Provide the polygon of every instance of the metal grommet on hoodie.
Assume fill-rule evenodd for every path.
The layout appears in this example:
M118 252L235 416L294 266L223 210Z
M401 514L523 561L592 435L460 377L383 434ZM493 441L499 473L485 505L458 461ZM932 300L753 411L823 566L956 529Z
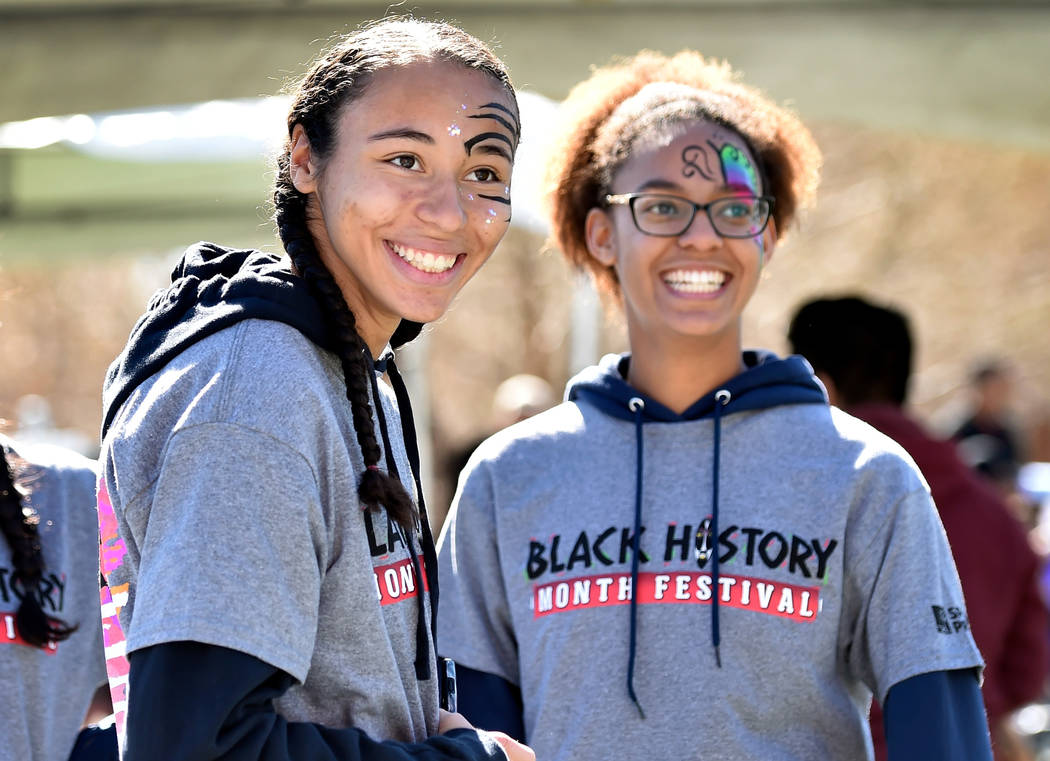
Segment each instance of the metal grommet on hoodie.
M731 392L726 389L721 389L715 393L715 398L722 406L726 406L730 401L732 397Z
M644 400L639 397L632 397L628 402L628 407L631 412L637 412L645 408L645 404Z

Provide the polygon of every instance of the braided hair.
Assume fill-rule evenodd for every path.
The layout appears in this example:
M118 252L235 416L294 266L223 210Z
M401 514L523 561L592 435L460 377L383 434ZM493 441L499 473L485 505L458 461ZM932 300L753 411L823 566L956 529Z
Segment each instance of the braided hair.
M11 551L12 563L14 567L11 584L13 589L16 578L22 587L21 602L14 619L15 628L22 640L35 647L42 647L65 640L76 630L78 626L67 626L50 618L44 613L40 586L43 578L44 564L37 524L37 514L22 503L21 495L17 488L6 449L0 446L0 529Z
M369 392L373 362L370 351L356 329L356 319L320 255L306 224L309 195L296 190L290 175L291 139L296 126L301 127L310 145L312 158L323 163L333 150L337 139L337 120L343 108L362 95L376 72L427 60L453 63L489 74L515 98L509 76L501 61L481 42L460 29L444 23L396 17L369 24L339 41L320 57L295 88L287 123L289 139L278 157L273 198L277 230L295 270L308 283L327 320L341 366L356 436L366 467L359 480L358 495L363 505L374 510L384 506L391 517L406 529L414 530L419 513L400 480L378 468L383 452L375 434ZM394 348L416 337L422 325L403 320L390 340Z

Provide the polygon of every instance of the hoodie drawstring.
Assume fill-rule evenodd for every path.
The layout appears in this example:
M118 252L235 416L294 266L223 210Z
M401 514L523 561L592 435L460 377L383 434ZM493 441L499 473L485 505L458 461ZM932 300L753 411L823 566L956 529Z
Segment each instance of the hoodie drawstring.
M388 474L401 481L390 443L388 428L378 387L377 374L385 370L391 378L398 404L407 450L414 450L409 456L413 478L415 482L423 529L423 553L428 575L426 581L432 596L432 610L435 615L436 585L431 583L429 576L431 568L435 567L427 557L427 539L430 535L418 472L418 452L415 441L414 428L407 392L394 364L392 354L381 358L373 367L373 371L368 373L371 385L373 402L381 433ZM417 611L415 671L417 680L424 681L431 678L429 641L427 635L426 614L423 593L424 578L417 552L410 532L405 531L405 537L418 586L416 597ZM372 362L370 354L367 361Z
M645 714L635 692L633 683L637 638L637 606L643 485L644 447L643 424L644 400L633 396L628 402L628 408L633 413L636 435L636 487L632 553L629 644L627 686L628 694L644 721ZM713 601L711 619L712 641L717 668L721 668L719 611L720 579L718 534L719 500L719 476L722 408L729 404L733 395L726 388L716 391L713 415L713 449L712 516L709 528L709 536L712 548Z
M717 667L721 669L720 648L719 603L720 594L719 541L718 519L719 515L719 480L721 421L722 408L730 402L731 394L727 389L720 389L715 395L713 439L713 449L712 518L710 530L710 539L713 547L712 570L714 594L711 619L712 631L712 642L714 649Z
M629 646L627 684L628 693L643 720L645 719L645 713L636 695L633 684L633 680L636 650L637 618L637 590L639 570L640 538L643 486L643 415L645 403L640 397L632 397L628 403L628 407L634 414L636 433L636 450L637 454L636 473L636 493L632 553Z
M413 412L407 387L395 364L393 355L389 355L387 370L395 393L402 425L407 454L416 488L420 512L423 539L422 546L425 571L431 604L431 626L434 643L437 639L436 620L439 596L436 549L425 501L420 474L421 470L418 443L416 437Z

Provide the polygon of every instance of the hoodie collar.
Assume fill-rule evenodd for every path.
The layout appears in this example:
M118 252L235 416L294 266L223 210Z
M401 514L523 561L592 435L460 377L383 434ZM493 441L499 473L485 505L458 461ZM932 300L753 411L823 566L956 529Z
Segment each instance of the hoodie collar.
M781 359L771 352L749 349L741 354L746 370L701 397L680 414L630 386L626 381L631 354L610 354L603 357L598 365L587 368L570 380L566 392L567 401L586 401L610 416L633 422L637 417L630 404L631 399L640 398L644 401L643 422L682 422L709 418L714 416L718 392L725 390L730 392L731 400L724 410L725 414L792 404L827 403L827 396L806 360L796 355Z
M256 318L279 321L294 327L319 346L332 349L332 342L319 306L302 279L291 271L288 259L276 254L244 249L232 249L201 241L188 249L172 271L170 286L154 294L144 314L133 329L125 349L108 370L103 389L103 438L120 407L138 386L192 344L241 320Z

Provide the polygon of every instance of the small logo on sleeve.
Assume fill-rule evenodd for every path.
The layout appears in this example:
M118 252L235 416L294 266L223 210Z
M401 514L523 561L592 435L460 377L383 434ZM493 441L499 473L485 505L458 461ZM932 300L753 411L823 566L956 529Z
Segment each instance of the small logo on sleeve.
M945 634L951 634L970 630L970 625L961 608L953 606L945 607L934 605L932 609L938 632Z

